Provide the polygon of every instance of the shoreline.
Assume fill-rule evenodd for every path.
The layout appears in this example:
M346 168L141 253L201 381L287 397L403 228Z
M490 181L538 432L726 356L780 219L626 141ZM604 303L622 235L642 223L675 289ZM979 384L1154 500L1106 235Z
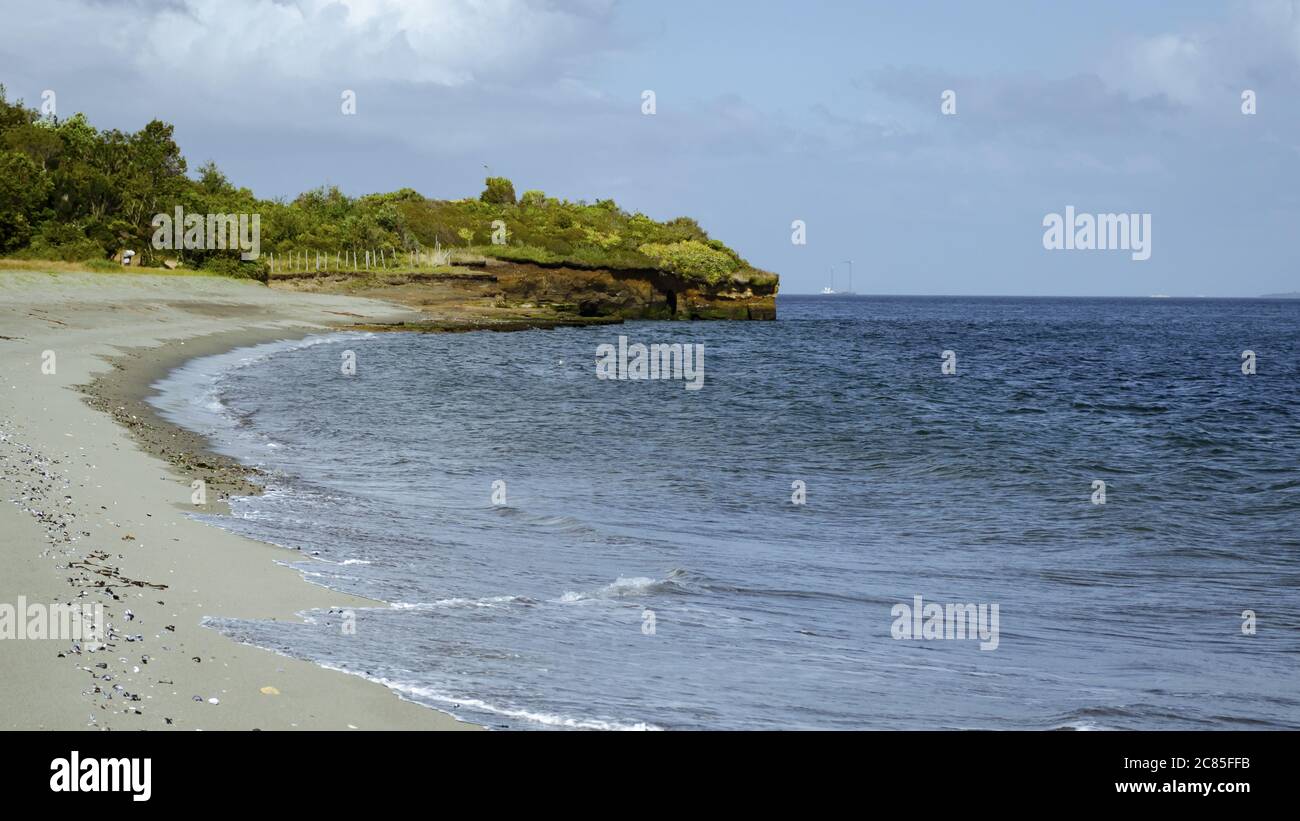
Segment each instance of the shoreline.
M175 370L194 360L275 341L300 339L337 330L329 328L286 329L265 331L255 330L228 331L188 339L174 348L135 348L106 359L112 369L98 375L88 384L77 386L89 406L108 415L130 432L138 445L149 455L168 463L179 482L183 477L204 479L210 499L200 512L228 514L228 497L262 495L265 487L251 478L262 474L258 469L217 452L208 437L167 421L148 400L158 394L152 386Z
M262 343L342 330L354 321L411 321L412 310L360 298L279 292L257 285L213 278L0 273L0 509L0 525L10 537L0 551L9 572L0 577L0 602L103 604L109 638L98 652L69 639L0 640L0 686L8 694L0 710L0 729L479 729L367 679L238 642L201 623L207 617L303 622L299 612L384 605L312 584L286 562L302 560L303 553L246 538L190 517L190 481L201 478L209 485L206 512L223 513L225 497L261 491L249 478L255 470L213 452L204 437L170 424L147 401L155 382L188 360Z

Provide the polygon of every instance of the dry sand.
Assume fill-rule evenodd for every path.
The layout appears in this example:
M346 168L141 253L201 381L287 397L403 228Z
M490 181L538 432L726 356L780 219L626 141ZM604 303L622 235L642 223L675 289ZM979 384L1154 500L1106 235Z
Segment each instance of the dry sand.
M261 342L296 337L353 323L413 320L410 309L366 299L271 290L257 284L207 277L31 273L0 270L0 603L103 602L112 632L108 646L93 653L67 640L0 639L0 729L474 729L444 714L400 699L381 685L231 641L200 623L204 616L296 620L301 612L319 608L374 606L378 603L311 585L279 561L301 560L301 554L238 536L189 518L192 479L206 479L212 511L223 493L249 490L241 468L204 452L202 440L158 421L143 402L150 384L186 359ZM46 350L55 353L55 373L42 373Z

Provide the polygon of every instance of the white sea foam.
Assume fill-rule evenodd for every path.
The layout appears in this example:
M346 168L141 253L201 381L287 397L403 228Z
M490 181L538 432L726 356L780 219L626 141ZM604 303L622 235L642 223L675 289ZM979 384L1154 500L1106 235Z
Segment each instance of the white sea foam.
M550 728L614 731L663 731L662 727L645 721L576 718L557 714L496 706L479 699L457 697L424 685L392 680L381 676L369 675L326 662L317 662L321 668L356 676L385 686L410 700L420 700L450 707L444 711L462 720L472 720L455 711L460 708L526 721Z
M374 334L366 332L338 332L311 336L302 339L271 342L190 360L150 386L158 393L147 400L159 411L162 417L175 424L207 434L219 431L229 432L239 427L239 421L221 399L221 384L230 374L279 354L330 343L374 338ZM266 447L279 447L278 443L268 442Z
M427 610L466 607L491 607L518 602L531 604L532 600L521 596L496 596L475 599L463 598L451 598L430 602L396 602L391 605L392 609L407 610Z
M1116 730L1119 728L1105 726L1090 720L1077 719L1079 720L1068 721L1053 727L1053 729L1062 730L1087 731L1105 731Z
M551 713L497 706L479 699L452 696L426 686L393 681L379 677L362 676L399 692L417 699L450 706L453 710L461 708L528 722L549 728L612 731L659 731L664 728L647 722L572 717Z
M556 601L566 603L602 599L614 599L648 595L664 592L679 592L683 589L677 580L685 575L684 571L674 570L666 579L655 579L648 577L619 577L612 583L594 591L582 592L568 591Z

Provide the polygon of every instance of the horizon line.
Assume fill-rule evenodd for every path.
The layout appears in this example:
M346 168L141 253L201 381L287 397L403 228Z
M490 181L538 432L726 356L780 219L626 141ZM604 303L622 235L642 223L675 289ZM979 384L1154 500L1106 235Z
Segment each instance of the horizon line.
M1015 298L1038 299L1142 299L1208 300L1219 299L1250 300L1300 300L1300 292L1271 295L1239 296L1181 295L1070 295L1030 294L922 293L898 293L894 294L880 293L867 294L863 293L844 293L826 294L818 292L777 292L777 298L784 296L809 296L833 298L876 297L973 298Z

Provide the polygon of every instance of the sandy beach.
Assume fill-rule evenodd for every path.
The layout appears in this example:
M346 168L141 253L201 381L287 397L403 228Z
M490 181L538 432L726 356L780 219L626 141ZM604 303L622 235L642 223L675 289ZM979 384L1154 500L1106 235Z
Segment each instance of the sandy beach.
M311 585L283 562L302 559L300 553L243 538L186 516L189 511L220 512L223 496L254 491L241 467L205 452L201 439L157 420L144 401L152 382L190 358L365 322L392 322L415 318L410 309L368 299L273 290L254 283L210 277L0 271L0 521L2 562L0 603L103 603L110 640L95 652L63 639L0 640L0 729L216 730L221 729L474 729L473 725L401 699L381 685L235 642L200 624L205 617L294 620L312 609L377 606L381 604ZM191 481L207 482L208 505L198 509L191 501Z

